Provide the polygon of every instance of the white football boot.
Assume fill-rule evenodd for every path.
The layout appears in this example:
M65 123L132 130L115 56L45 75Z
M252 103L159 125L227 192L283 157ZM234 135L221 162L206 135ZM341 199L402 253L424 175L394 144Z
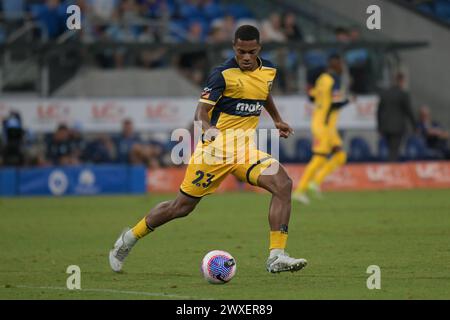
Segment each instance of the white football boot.
M292 195L292 199L293 199L303 204L308 205L310 204L310 200L306 193L300 192L294 192Z
M297 259L290 257L286 252L282 251L281 252L272 256L268 258L266 265L267 271L273 273L277 273L289 271L293 272L298 271L302 269L307 265L307 261L304 259Z
M125 229L121 234L115 243L113 248L109 253L109 260L111 269L115 272L121 272L125 258L127 257L131 250L132 246L127 246L124 240L124 235L131 229Z
M323 195L322 191L320 187L321 186L314 182L312 182L308 185L308 189L313 193L315 197L319 199L323 199L324 196Z

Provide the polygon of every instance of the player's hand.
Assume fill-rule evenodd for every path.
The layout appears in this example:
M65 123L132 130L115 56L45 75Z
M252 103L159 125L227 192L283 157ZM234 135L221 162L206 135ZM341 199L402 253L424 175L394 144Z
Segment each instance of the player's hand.
M220 132L216 127L212 126L203 133L202 138L202 142L204 143L210 141L214 141L219 134Z
M280 137L284 138L288 138L290 135L294 133L294 131L287 123L280 121L282 122L276 122L275 125L277 129L278 129L280 133Z

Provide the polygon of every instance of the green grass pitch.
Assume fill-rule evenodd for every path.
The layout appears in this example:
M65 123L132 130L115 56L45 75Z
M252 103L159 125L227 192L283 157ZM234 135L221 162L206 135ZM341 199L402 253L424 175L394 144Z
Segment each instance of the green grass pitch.
M296 273L270 274L265 271L265 262L268 252L268 228L267 215L270 198L268 194L237 193L208 196L189 217L177 220L160 228L137 244L125 264L124 273L116 274L109 270L108 251L124 226L132 226L155 204L171 197L165 195L51 198L21 198L0 200L0 299L450 299L450 190L412 190L404 191L327 193L326 198L307 207L293 204L287 252L293 256L306 258L309 263L306 269ZM201 278L199 267L202 256L214 248L229 251L237 259L237 274L230 283L223 285L210 285ZM77 264L81 269L81 291L66 290L66 267ZM366 272L368 265L378 265L381 269L381 290L367 290L366 281L369 276Z

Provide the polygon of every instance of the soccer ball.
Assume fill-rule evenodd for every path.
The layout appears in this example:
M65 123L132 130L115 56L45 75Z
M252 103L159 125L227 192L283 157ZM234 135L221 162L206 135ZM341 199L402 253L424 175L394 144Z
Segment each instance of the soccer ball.
M202 274L206 281L213 284L223 284L229 282L234 276L236 272L236 262L234 258L228 252L219 250L215 250L206 254L202 260L201 269Z

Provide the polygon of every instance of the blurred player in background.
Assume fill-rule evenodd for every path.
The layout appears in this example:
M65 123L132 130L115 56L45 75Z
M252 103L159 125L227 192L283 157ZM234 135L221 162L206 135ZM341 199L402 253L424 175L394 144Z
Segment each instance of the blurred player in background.
M321 74L317 80L314 87L310 92L310 96L314 101L315 106L312 117L311 127L313 139L313 156L307 166L298 186L293 194L293 199L305 204L311 203L306 191L310 190L320 196L320 187L326 177L338 168L346 163L347 156L342 147L342 142L337 129L337 125L340 109L350 102L346 98L346 90L342 84L343 62L342 58L338 54L333 54L329 58L327 71Z
M160 203L132 229L122 233L110 253L109 257L112 270L117 272L121 271L124 260L137 241L162 225L174 219L184 217L193 211L203 196L214 193L224 179L230 174L242 180L265 189L273 195L269 211L270 237L269 256L266 263L266 270L272 273L301 270L307 264L306 260L292 258L284 251L287 242L291 205L292 182L285 170L273 157L259 150L244 138L243 144L231 152L233 158L240 158L244 153L245 161L224 161L227 156L216 156L220 163L205 163L205 158L218 151L223 146L219 138L224 136L228 139L230 130L255 133L263 106L270 115L282 138L286 138L292 134L292 128L283 121L274 103L270 93L276 70L269 61L258 58L261 48L259 31L253 26L243 25L235 32L234 47L235 56L213 71L201 96L194 119L200 122L204 133L188 165L183 183L175 200ZM269 169L277 167L273 174L267 174ZM234 148L234 138L232 144Z

